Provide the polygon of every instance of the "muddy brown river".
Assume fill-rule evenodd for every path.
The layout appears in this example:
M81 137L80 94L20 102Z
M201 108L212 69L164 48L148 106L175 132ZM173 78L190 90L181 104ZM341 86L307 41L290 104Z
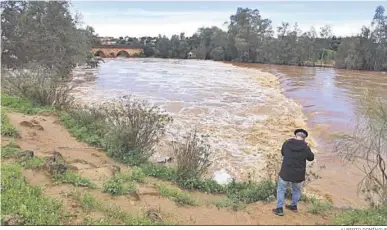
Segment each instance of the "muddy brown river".
M171 140L196 127L202 132L210 135L210 143L214 150L213 160L214 162L209 173L219 181L226 180L231 177L243 179L250 173L259 176L264 164L264 154L278 152L278 148L295 127L305 127L309 129L316 145L315 149L317 153L315 167L325 165L326 169L321 172L322 179L314 182L308 186L311 190L330 195L337 205L364 205L363 201L357 197L356 186L362 176L353 166L346 165L333 154L328 144L330 132L347 132L351 130L350 122L359 106L359 99L363 89L372 89L374 94L382 97L387 100L387 74L374 72L339 70L327 68L306 68L301 67L249 64L240 64L236 66L231 64L210 61L147 59L110 59L101 65L95 74L96 78L80 84L74 96L86 102L99 102L130 94L161 107L173 116L175 121L168 129L167 139ZM75 75L76 81L83 82L81 69ZM168 155L169 150L163 149L154 156Z

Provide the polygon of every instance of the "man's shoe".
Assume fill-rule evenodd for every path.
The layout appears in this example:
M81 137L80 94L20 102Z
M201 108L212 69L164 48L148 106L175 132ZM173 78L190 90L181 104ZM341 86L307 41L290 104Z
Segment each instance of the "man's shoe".
M285 205L286 209L288 209L294 212L298 212L297 205L294 206L290 205Z
M284 215L283 208L277 208L272 210L274 214L278 215L279 216L283 216Z

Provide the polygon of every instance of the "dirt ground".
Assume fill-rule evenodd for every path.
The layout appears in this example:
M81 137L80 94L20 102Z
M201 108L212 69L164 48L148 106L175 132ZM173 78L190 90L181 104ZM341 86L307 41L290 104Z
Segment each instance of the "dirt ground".
M103 152L78 141L61 125L58 118L49 114L43 115L29 116L16 113L8 113L9 120L19 131L21 135L17 142L21 149L34 151L37 156L46 156L55 150L61 153L67 162L77 168L79 174L91 180L97 185L97 189L83 188L75 188L79 191L87 191L95 197L100 202L117 205L124 211L135 214L141 214L152 208L158 209L164 220L183 225L316 225L329 224L330 215L314 215L307 212L306 204L300 203L299 213L285 212L285 216L281 217L273 215L271 211L275 204L274 202L266 203L259 202L248 205L246 209L239 211L234 211L227 208L217 209L210 201L221 197L192 191L190 195L199 201L199 207L184 207L178 206L168 198L160 197L157 189L153 187L154 182L172 185L152 178L147 178L146 182L136 186L139 197L124 196L112 197L108 194L102 192L103 181L112 176L111 165L118 165L123 170L128 170L127 166L114 161ZM62 201L65 209L74 211L76 204L68 195L75 187L71 185L62 184L56 185L43 172L35 170L25 170L24 175L29 183L41 186L45 195L49 196ZM30 127L25 123L33 121L40 126ZM2 145L6 144L9 139L2 137ZM102 214L92 212L91 216L97 217Z

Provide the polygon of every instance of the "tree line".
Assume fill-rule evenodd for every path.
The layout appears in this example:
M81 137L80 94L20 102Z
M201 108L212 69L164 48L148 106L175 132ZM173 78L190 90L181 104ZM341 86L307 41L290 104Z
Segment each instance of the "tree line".
M333 35L330 26L323 26L318 32L313 27L308 31L302 32L299 28L297 23L293 25L284 22L274 30L271 20L262 17L258 9L238 8L235 14L231 15L227 25L227 31L214 26L200 28L190 37L186 37L184 33L174 35L170 38L165 36L134 38L130 37L117 39L119 44L133 44L144 45L144 57L175 58L193 58L220 61L234 61L241 62L307 66L322 65L330 65L339 68L382 71L387 69L387 19L383 6L378 6L371 21L371 27L364 26L358 35L349 37L338 37ZM37 63L63 75L69 74L77 63L84 63L90 56L91 47L101 43L92 27L81 28L80 14L73 16L70 10L71 4L67 1L1 1L1 29L2 67L11 68L19 68L31 63Z
M227 23L228 27L226 31L214 26L200 28L190 37L186 37L184 33L174 35L170 38L165 36L134 38L125 39L121 37L116 41L120 44L144 44L144 56L148 57L171 58L190 58L189 54L192 53L194 58L207 60L247 62L252 63L263 63L304 66L329 65L339 68L382 71L387 69L387 18L384 14L385 10L383 6L378 6L371 21L371 27L363 26L359 35L348 37L340 37L333 35L330 26L323 26L318 32L313 27L308 31L302 32L297 24L291 25L285 21L277 27L275 35L271 20L262 17L258 9L238 8L235 14L230 16L230 20Z
M1 30L2 68L25 68L32 63L48 69L58 75L64 76L68 75L77 63L84 63L93 43L98 43L98 39L93 28L88 26L84 29L81 28L80 15L72 15L70 8L72 4L67 1L1 1Z

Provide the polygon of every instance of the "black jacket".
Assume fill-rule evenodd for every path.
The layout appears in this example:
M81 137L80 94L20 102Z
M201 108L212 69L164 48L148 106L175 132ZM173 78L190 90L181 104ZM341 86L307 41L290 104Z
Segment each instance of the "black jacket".
M314 161L314 154L309 147L305 141L292 138L284 142L281 151L283 158L281 169L279 175L284 181L299 183L300 182L305 181L306 167L306 160L310 161Z

